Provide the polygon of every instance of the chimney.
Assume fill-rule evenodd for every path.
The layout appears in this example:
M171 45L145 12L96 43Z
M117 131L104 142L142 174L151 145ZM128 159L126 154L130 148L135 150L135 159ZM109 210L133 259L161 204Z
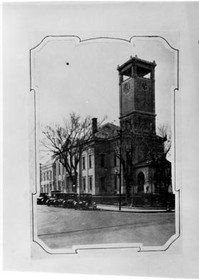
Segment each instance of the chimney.
M97 118L92 118L92 130L93 136L97 131Z

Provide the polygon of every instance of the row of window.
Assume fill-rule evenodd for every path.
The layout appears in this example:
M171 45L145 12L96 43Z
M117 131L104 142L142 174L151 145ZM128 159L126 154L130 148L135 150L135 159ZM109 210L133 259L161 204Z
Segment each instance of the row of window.
M92 191L93 189L93 176L91 175L89 176L88 177L88 189L86 189L87 184L86 181L86 176L82 177L82 190L84 191L89 190L87 191ZM105 177L101 177L100 180L101 189L104 191L106 190L106 181ZM118 186L118 179L117 175L114 175L114 179L113 181L114 185L114 189L117 190ZM60 181L59 179L56 189L57 187L57 190L61 190L64 185L64 181ZM52 190L52 185L50 182L49 184L43 185L43 188L47 190L47 187L50 190Z
M41 179L42 181L51 180L52 178L52 171L45 171L47 172L43 172L41 175Z
M92 167L92 156L91 153L88 157L88 166L90 170ZM82 158L82 168L83 170L86 169L86 158L84 155Z
M46 171L42 173L41 178L42 181L51 180L52 178L52 171L50 170L51 171ZM104 154L100 154L100 165L103 169L105 167L106 155ZM92 155L90 154L88 157L88 168L91 169L92 169L93 165L92 159ZM86 158L84 155L82 158L82 169L85 170L86 168ZM59 163L58 166L58 175L62 174L61 173L61 167L62 169L62 173L64 173L64 166ZM113 155L113 166L116 167L117 165L117 157L115 153Z
M51 180L52 178L52 171L50 170L51 171L46 171L41 174L41 179L42 181ZM58 175L62 174L61 173L61 166L62 168L62 173L64 173L64 166L62 166L59 162L58 167Z
M88 191L92 191L93 187L93 176L91 175L92 176L88 176ZM85 175L82 179L82 188L85 192L86 190L86 179Z
M49 184L43 185L42 190L43 193L50 193L52 190L52 184L51 183Z
M106 157L105 154L100 154L100 165L103 169L105 166ZM82 158L82 169L85 170L86 168L86 158L84 155ZM91 169L92 167L92 155L89 155L88 160L88 168ZM113 155L113 166L116 167L117 165L117 157L115 153Z

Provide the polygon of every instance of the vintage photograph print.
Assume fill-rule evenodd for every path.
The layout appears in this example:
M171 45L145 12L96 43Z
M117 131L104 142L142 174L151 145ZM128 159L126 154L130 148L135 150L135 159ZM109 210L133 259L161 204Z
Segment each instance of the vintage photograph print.
M32 189L32 240L48 253L78 253L78 249L131 248L139 252L150 251L166 251L180 235L180 206L179 195L180 189L176 182L176 108L175 95L178 89L179 75L179 51L163 37L155 36L132 36L129 40L110 37L96 37L82 40L79 36L47 36L30 50L30 93L33 97L33 115L32 119L33 131L31 143L32 157L31 179Z

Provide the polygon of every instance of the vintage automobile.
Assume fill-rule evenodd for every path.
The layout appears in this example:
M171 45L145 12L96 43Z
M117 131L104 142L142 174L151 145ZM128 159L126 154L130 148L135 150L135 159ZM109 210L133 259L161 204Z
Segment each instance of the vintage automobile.
M79 195L79 198L76 204L75 205L75 209L85 209L83 210L93 209L93 210L97 209L97 204L93 200L92 194L83 193Z
M74 200L75 202L77 198L77 194L75 193L68 193L58 192L60 193L55 193L54 196L56 200L54 203L54 206L68 208L73 208L74 206Z
M65 193L58 191L52 191L51 194L51 198L48 200L47 205L50 206L59 207L70 208L74 208L75 204L76 204L77 198L78 195L75 193Z
M59 207L62 206L63 200L63 194L65 194L60 192L62 191L54 190L56 191L51 191L51 196L46 204L49 206Z
M54 205L56 207L62 207L63 205L64 200L65 196L65 193L59 192L55 192L57 193L53 193L53 197L55 198Z
M37 199L37 204L46 204L46 202L47 202L49 198L48 193L40 193L40 195Z
M54 206L57 206L57 199L55 197L51 197L47 200L46 205L48 206L52 206L50 205Z
M76 205L78 201L78 194L74 193L66 193L64 198L63 205L64 208L75 208Z
M56 207L60 206L61 202L60 200L59 202L59 194L61 194L61 191L57 190L53 191L51 191L51 197L48 202L47 204L48 206L53 205L55 207Z

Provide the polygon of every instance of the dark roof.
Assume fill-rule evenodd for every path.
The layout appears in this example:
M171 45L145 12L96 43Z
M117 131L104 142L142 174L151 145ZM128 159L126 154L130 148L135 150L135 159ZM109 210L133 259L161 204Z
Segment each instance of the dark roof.
M123 69L124 67L133 62L138 62L138 63L146 66L147 65L153 67L157 66L156 65L155 61L152 62L138 58L137 56L133 57L131 56L129 60L128 60L124 63L122 65L118 66L117 70L119 71Z
M102 139L109 139L117 137L119 133L120 127L111 123L107 123L103 125L103 126L99 128L98 132L95 133L95 138Z

